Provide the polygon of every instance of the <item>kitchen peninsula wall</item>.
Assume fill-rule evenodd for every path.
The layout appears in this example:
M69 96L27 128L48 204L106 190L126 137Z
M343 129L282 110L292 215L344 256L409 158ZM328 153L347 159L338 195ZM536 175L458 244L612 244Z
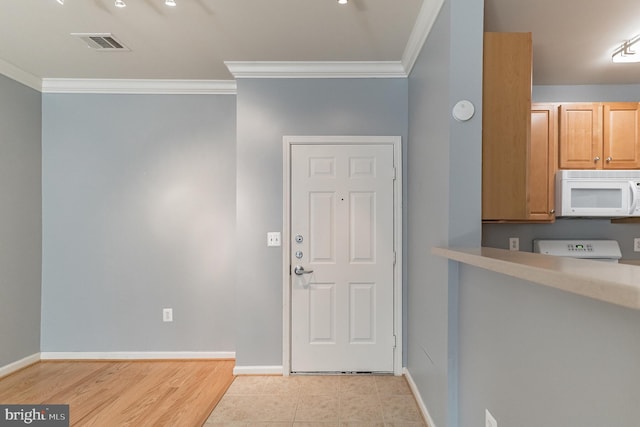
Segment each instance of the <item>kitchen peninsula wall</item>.
M520 237L520 250L532 252L532 240L540 238L549 239L570 239L574 238L613 239L619 242L624 259L640 259L640 252L633 252L633 237L640 237L640 224L612 224L609 220L599 219L567 219L559 218L552 224L517 224L487 223L483 224L482 246L508 249L508 237ZM640 83L631 85L568 85L564 86L552 85L545 85L533 86L532 93L532 102L540 103L580 102L591 102L640 101Z

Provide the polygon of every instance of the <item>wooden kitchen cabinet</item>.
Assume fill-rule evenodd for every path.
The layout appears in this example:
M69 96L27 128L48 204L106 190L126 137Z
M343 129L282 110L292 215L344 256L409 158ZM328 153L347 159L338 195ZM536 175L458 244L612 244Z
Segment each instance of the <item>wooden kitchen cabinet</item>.
M635 169L640 168L640 104L636 102L603 103L603 152L601 164L603 169Z
M531 109L531 134L529 154L527 192L528 206L527 219L533 221L555 221L555 175L557 168L557 145L558 141L557 122L557 114L558 108L557 104L543 104L533 103Z
M562 104L560 108L559 169L635 169L640 168L640 111L639 104L635 102L608 102L606 103L570 103Z
M482 219L486 222L546 222L554 220L553 207L553 176L555 172L556 158L557 106L549 104L531 106L532 55L532 33L484 33L483 96Z
M559 147L559 169L595 169L601 157L602 145L602 105L598 103L570 103L561 105L559 121L560 128Z

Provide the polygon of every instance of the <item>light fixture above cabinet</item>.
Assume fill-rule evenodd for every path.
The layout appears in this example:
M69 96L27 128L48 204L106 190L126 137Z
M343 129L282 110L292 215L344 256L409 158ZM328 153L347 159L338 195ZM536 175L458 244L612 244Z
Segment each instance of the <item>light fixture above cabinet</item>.
M612 62L617 63L635 63L640 62L640 54L631 49L640 39L640 35L628 40L624 41L621 46L616 49L612 56Z

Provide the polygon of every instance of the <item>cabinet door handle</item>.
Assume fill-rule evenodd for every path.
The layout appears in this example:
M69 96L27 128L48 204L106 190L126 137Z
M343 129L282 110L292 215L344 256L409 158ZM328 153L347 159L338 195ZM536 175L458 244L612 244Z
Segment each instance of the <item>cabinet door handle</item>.
M606 161L609 162L611 162L613 160L612 157L607 157Z
M597 156L594 158L594 162L597 162L601 159L599 158L601 157Z
M551 211L548 213L553 214L555 213L555 209L551 209L553 210L549 210Z

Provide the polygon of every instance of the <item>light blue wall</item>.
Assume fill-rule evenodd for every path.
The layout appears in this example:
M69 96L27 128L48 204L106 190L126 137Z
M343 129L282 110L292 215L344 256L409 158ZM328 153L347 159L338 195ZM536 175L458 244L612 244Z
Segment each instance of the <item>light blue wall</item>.
M408 283L408 368L436 425L441 426L457 426L458 352L458 281L456 265L429 254L433 246L479 246L481 233L480 213L482 70L482 30L483 2L472 0L446 0L409 78L410 131L408 153ZM451 107L461 99L469 99L476 106L476 115L468 122L456 122L451 115Z
M235 97L227 95L123 95L45 94L43 98L43 148L42 152L43 210L42 351L232 351L236 348L233 326L235 299ZM162 310L166 306L174 309L174 323L162 323Z
M237 233L237 304L235 317L236 331L237 366L282 366L282 248L266 247L266 232L282 230L283 165L282 140L284 135L399 135L406 143L407 131L407 79L240 79L237 84Z
M409 140L407 153L408 163L408 205L407 296L409 301L407 327L408 331L407 366L436 425L446 427L449 383L448 318L448 264L446 260L429 255L433 246L448 246L449 234L450 179L449 142L451 132L448 109L449 101L449 85L450 41L449 26L450 8L447 2L441 11L409 79Z
M489 409L500 426L544 427L636 427L640 418L638 399L640 392L640 335L638 331L640 312L587 298L468 266L460 266L460 334L462 338L460 349L460 426L484 426L485 409Z
M39 352L41 299L41 133L41 95L36 91L12 80L0 75L0 269L0 367Z
M532 102L593 102L616 101L640 101L640 84L635 85L562 85L564 86L543 85L533 86L532 91Z

